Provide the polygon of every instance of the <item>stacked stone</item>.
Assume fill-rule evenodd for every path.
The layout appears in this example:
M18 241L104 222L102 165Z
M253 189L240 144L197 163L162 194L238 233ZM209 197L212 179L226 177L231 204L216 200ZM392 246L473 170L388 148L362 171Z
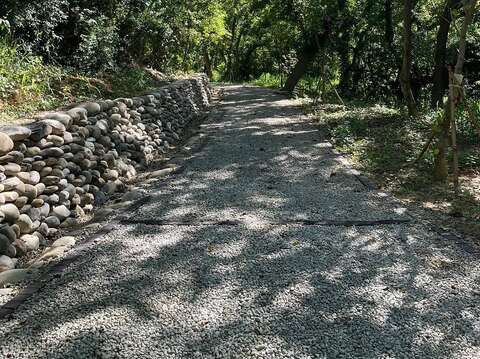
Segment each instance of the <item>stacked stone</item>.
M0 128L0 256L19 257L46 244L48 237L54 236L59 229L75 224L79 218L107 200L109 196L124 189L126 184L135 178L137 171L147 165L158 153L164 153L170 149L170 145L180 140L187 125L205 112L211 98L206 77L199 76L191 79L179 81L139 97L83 103L64 112L49 113L27 126L12 126Z

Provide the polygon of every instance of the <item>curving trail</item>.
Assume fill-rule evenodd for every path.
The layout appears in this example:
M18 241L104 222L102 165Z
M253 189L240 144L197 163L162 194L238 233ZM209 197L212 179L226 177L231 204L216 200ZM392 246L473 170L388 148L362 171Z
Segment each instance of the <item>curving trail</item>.
M422 222L410 216L398 201L361 183L321 136L314 125L303 119L301 107L268 90L238 86L227 86L225 99L201 128L208 136L208 144L187 162L184 172L174 175L150 188L151 199L93 245L60 276L51 280L42 291L27 301L9 321L0 321L0 356L15 358L407 358L480 358L480 256L469 248L429 232Z

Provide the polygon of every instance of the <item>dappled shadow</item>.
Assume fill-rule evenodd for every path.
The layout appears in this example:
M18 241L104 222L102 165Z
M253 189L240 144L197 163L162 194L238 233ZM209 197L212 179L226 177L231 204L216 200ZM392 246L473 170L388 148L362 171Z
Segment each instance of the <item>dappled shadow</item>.
M454 228L466 236L470 236L479 246L480 225L478 219L480 204L480 187L475 183L479 172L471 171L478 161L479 147L478 138L472 135L473 129L464 124L458 134L459 147L461 192L459 196L455 195L451 179L447 184L433 180L434 144L430 146L422 158L418 159L424 145L431 135L432 127L431 118L417 118L413 121L402 115L399 111L377 106L357 106L353 105L341 106L323 104L312 107L312 112L318 121L318 128L328 136L338 149L352 155L360 168L374 178L381 187L393 192L402 199L424 209L423 216L428 217L442 226L442 222L449 221L449 226ZM417 158L419 163L412 164Z
M380 192L365 189L311 127L299 118L300 110L287 101L265 90L231 87L219 112L225 115L203 126L211 135L209 145L192 159L183 173L155 186L150 204L133 213L131 219L165 219L164 225L133 224L121 226L105 236L67 269L64 275L55 279L22 307L13 320L4 323L0 333L1 353L38 357L101 357L106 350L110 356L176 358L209 357L319 358L324 357L476 357L480 351L480 329L478 301L480 293L480 268L477 257L455 244L430 233L414 221L404 225L357 227L307 226L290 224L291 218L359 219L405 218L398 203ZM206 220L219 221L241 218L239 225L201 225ZM235 98L251 102L236 120ZM190 222L190 225L172 225L176 221Z

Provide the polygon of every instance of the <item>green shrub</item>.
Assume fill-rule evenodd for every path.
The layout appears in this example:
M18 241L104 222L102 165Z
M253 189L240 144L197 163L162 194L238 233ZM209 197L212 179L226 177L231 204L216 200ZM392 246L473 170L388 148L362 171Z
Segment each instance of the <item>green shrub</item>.
M0 41L0 102L13 105L28 102L33 106L38 102L46 101L45 95L51 94L51 82L60 76L60 72L58 68L51 66L45 66L40 57L24 54L14 45L4 39Z

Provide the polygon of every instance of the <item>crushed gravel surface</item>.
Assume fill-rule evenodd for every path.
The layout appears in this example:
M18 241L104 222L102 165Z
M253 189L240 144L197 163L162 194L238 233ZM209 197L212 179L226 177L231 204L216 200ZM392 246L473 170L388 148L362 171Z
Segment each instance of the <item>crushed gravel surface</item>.
M306 121L298 104L266 90L249 87L227 86L225 99L201 130L209 136L207 146L188 161L183 172L162 180L150 189L150 201L128 217L136 223L125 222L86 247L87 251L17 310L12 319L0 321L0 357L11 358L476 358L480 356L480 257L472 248L442 237L428 230L421 220L410 216L400 202L382 192L365 188L319 135L314 126ZM302 225L296 220L377 221L390 219L411 221L405 224L354 226Z

